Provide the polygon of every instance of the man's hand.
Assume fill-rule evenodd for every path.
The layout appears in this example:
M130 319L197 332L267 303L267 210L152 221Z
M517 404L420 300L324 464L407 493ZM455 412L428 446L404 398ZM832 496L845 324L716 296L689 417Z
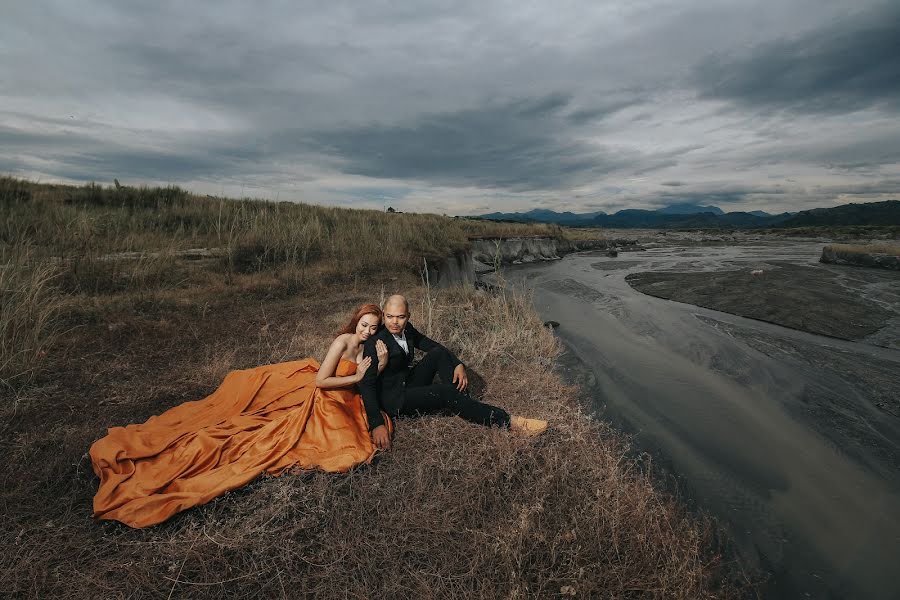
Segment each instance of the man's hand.
M463 391L467 388L468 382L467 375L464 367L461 363L454 369L452 383L456 385L456 386L459 391Z
M390 436L385 425L382 425L375 428L371 431L372 440L377 449L390 450L391 445Z

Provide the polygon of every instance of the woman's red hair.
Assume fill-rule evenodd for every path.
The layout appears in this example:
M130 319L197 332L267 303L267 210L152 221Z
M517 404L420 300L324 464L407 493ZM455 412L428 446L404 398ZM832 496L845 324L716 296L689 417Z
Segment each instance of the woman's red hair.
M374 304L364 304L357 309L346 326L341 329L338 333L338 335L345 334L351 334L355 333L359 320L366 315L371 314L376 316L381 322L382 316L382 311L378 305Z

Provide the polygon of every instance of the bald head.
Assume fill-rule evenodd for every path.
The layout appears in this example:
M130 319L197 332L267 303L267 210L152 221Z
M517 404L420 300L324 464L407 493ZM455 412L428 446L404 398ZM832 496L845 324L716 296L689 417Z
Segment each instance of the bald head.
M407 299L401 295L391 295L384 304L383 311L384 323L389 332L398 336L402 334L409 317L409 305Z
M409 311L409 305L405 296L398 294L394 294L387 299L384 304L383 310L387 310L389 307L401 310L408 315Z

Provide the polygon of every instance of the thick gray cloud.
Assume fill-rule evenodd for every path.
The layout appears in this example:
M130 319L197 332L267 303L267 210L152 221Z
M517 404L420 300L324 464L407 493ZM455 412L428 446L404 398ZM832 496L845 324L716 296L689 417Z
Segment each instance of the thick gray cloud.
M894 108L900 105L900 4L891 2L839 20L829 25L796 37L763 43L745 55L735 56L716 54L701 63L696 70L696 81L703 96L733 100L748 105L790 109L818 113L849 112L881 104Z
M668 164L666 155L649 156L633 151L617 151L580 141L574 136L570 120L579 122L581 118L565 114L570 99L559 94L543 98L421 117L413 122L394 126L373 126L316 133L312 136L322 152L340 157L345 160L343 168L346 172L377 178L422 179L444 185L461 184L515 190L559 190L589 183L616 171L640 165L649 170Z
M900 178L852 185L821 185L805 186L792 183L766 186L762 185L744 188L727 185L697 185L692 191L678 192L663 191L652 197L635 198L631 197L624 197L617 202L616 209L626 207L639 200L648 208L657 208L675 204L691 204L703 206L715 205L726 211L763 210L775 213L787 210L794 211L830 205L837 199L841 204L853 201L875 201L900 195ZM786 208L784 204L786 198L790 198L791 205Z
M200 178L217 179L228 178L232 172L239 172L248 160L258 161L262 154L250 139L218 139L212 135L201 142L187 140L180 136L157 136L152 144L141 144L142 132L134 132L134 138L128 135L112 135L101 129L98 133L89 128L68 128L51 132L31 132L0 126L0 148L15 148L18 152L7 154L0 152L0 169L10 172L28 169L29 159L38 159L55 176L74 181L111 181L115 178L160 182L183 182ZM261 164L257 169L272 172Z
M574 211L656 206L671 201L718 203L733 209L795 210L808 205L881 198L898 192L892 185L871 185L900 180L900 28L900 6L878 0L761 0L666 0L523 3L501 0L473 2L238 2L196 3L39 0L5 6L0 33L0 171L46 179L176 183L208 193L239 193L333 203L458 213L543 207Z

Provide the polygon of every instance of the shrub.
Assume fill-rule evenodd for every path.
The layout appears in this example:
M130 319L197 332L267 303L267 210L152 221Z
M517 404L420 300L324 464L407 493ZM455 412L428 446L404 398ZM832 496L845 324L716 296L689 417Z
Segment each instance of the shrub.
M0 178L0 206L6 206L9 204L26 202L32 199L31 188L25 181L9 177L4 176Z

